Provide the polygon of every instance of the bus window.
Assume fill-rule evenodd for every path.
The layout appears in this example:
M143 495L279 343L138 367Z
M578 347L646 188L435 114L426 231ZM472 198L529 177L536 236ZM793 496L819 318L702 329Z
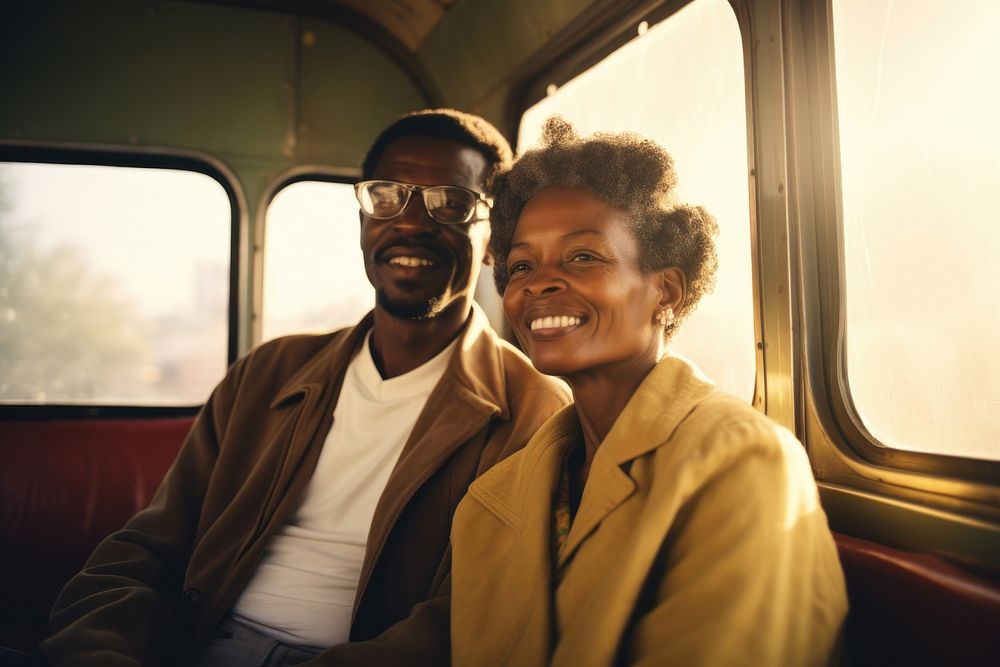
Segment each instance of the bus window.
M264 247L262 341L291 333L320 332L355 324L374 304L374 291L367 279L359 244L359 226L358 207L352 184L318 181L297 181L280 190L273 199L266 213Z
M561 87L549 86L549 95L527 110L522 117L518 145L520 153L538 142L542 124L550 114L560 113L583 134L598 131L635 131L660 143L673 155L679 179L678 199L705 206L717 219L721 230L718 246L720 264L715 292L704 297L697 310L672 342L672 348L692 358L720 387L749 401L753 398L756 364L754 333L745 95L742 41L738 23L726 0L696 0L650 29L641 24L638 37Z
M224 187L209 175L183 170L88 165L3 162L0 166L0 402L7 404L50 404L175 406L201 404L226 369L232 204Z
M885 446L912 451L999 460L1000 456L1000 362L996 341L1000 333L1000 205L995 192L1000 178L1000 95L995 84L1000 78L1000 6L991 0L961 2L961 11L942 11L942 4L929 0L894 3L890 0L836 0L833 9L841 164L846 316L845 350L847 378L854 407L868 431Z

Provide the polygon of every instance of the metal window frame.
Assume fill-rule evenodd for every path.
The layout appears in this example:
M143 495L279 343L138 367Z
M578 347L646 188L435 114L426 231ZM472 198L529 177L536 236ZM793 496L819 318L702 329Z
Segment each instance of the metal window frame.
M254 228L254 237L251 260L253 289L253 298L251 308L251 326L250 339L253 346L261 343L262 327L264 314L263 307L264 285L264 263L267 215L270 206L276 196L287 187L299 182L312 181L352 185L360 179L360 168L339 168L317 164L295 165L276 176L264 190L257 205Z
M845 286L838 122L831 0L788 0L781 5L780 28L783 38L784 101L787 123L790 226L798 297L795 303L801 336L796 344L802 361L800 384L803 392L796 416L797 430L807 446L826 509L835 528L858 536L899 547L933 552L987 571L1000 572L1000 462L892 449L879 442L863 424L850 395L845 358Z
M246 266L244 240L247 234L247 209L243 189L236 175L225 163L211 155L196 151L161 147L139 147L77 142L63 142L11 139L2 139L0 143L0 161L26 163L149 168L196 172L210 177L222 187L230 203L230 226L227 346L227 366L236 360L238 353L239 314L245 311L245 304L241 304L238 286ZM126 405L107 403L84 404L62 403L11 403L0 405L0 419L27 420L166 417L194 415L202 405Z

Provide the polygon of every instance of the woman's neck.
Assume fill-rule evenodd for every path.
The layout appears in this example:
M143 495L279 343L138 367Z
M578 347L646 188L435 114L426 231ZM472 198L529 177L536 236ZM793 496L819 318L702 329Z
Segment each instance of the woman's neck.
M610 431L615 422L641 383L656 364L656 358L649 358L623 365L618 365L612 368L600 368L566 378L571 387L576 410L583 434L586 453L582 476L585 480L595 453Z

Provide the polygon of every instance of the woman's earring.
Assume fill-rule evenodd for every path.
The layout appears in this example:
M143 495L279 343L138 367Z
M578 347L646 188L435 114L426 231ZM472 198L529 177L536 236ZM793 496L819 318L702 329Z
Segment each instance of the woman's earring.
M662 326L667 326L673 320L674 316L672 308L668 307L658 311L656 317L658 323Z

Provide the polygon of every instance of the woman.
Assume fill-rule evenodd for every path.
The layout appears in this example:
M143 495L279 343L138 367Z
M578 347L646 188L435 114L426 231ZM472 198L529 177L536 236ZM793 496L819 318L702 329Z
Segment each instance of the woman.
M566 122L554 117L545 125L545 147L528 153L497 183L493 219L494 275L515 334L537 369L567 379L576 401L549 420L524 449L491 470L471 486L453 522L452 652L455 665L755 665L819 665L833 662L847 606L841 567L805 454L793 435L738 399L718 391L687 360L665 353L665 343L714 283L716 222L702 208L673 204L671 196L676 180L670 155L654 143L629 134L607 134L581 141Z

